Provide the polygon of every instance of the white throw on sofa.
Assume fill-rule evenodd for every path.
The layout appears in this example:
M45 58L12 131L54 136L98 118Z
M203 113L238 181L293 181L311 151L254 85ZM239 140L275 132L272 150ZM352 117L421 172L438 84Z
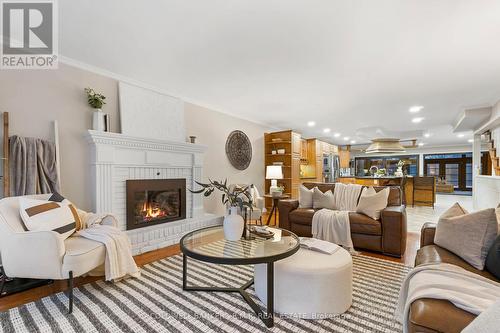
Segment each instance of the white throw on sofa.
M10 197L0 200L0 251L2 262L7 277L62 280L68 279L69 312L72 313L72 298L73 278L83 275L103 264L105 260L105 249L104 244L78 236L71 236L63 241L55 231L25 231L19 210L19 197ZM32 199L47 200L50 194L25 196Z

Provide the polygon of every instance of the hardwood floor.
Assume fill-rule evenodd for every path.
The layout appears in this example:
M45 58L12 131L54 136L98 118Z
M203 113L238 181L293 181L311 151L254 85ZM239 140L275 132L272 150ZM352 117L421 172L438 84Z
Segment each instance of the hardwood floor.
M50 295L56 293L66 290L68 282L64 281L55 281L49 285L43 286L19 293L0 298L0 312L31 302ZM419 245L419 235L411 232L408 236L407 249L405 255L401 258L394 258L375 253L367 252L363 251L362 254L374 257L402 263L409 266L413 265L416 251ZM169 247L139 255L134 257L136 263L140 266L171 256L181 253L179 245L175 245ZM102 279L102 277L82 277L74 279L75 287Z
M39 287L29 290L11 295L0 298L0 312L27 303L31 302L50 295L56 293L66 290L67 286L67 280L58 280L51 284ZM139 266L142 266L154 261L181 253L179 245L174 245L169 247L150 252L133 257ZM81 285L103 279L103 277L89 277L79 277L74 279L74 287L82 286Z
M398 262L410 267L414 267L414 262L417 250L419 249L420 237L420 233L407 233L407 244L405 254L400 258L393 257L373 252L364 251L360 251L361 254L373 257L384 259L395 262Z

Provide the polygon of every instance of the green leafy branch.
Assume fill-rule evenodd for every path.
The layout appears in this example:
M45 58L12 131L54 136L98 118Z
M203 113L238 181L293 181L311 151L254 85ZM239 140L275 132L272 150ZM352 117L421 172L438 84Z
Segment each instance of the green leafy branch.
M85 88L84 90L87 95L87 99L88 103L92 108L99 109L107 102L103 101L107 98L103 95L94 91L94 89L90 88Z
M204 197L208 197L216 190L223 192L221 200L224 205L228 204L232 207L239 207L243 211L243 207L247 207L251 210L253 210L253 204L251 195L249 190L250 186L241 187L235 186L231 191L227 185L227 179L224 180L224 182L220 181L213 181L209 179L209 183L203 183L195 181L202 188L198 190L193 190L189 189L190 193L199 194L203 193Z

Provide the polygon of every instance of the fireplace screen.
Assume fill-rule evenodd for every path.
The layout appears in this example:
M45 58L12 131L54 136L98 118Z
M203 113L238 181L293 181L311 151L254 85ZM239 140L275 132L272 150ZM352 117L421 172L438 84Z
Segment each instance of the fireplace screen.
M186 197L186 183L185 179L164 179L160 180L129 180L126 182L127 188L127 230L183 219L186 217L186 207L185 203Z

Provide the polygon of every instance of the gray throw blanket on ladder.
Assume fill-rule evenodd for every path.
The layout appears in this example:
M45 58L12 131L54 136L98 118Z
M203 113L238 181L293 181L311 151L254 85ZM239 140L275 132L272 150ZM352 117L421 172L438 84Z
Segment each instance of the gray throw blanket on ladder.
M41 139L15 136L11 136L9 141L10 157L10 196L16 196L34 194L40 194L56 192L60 192L59 185L59 175L57 174L56 153L56 148L54 143Z

